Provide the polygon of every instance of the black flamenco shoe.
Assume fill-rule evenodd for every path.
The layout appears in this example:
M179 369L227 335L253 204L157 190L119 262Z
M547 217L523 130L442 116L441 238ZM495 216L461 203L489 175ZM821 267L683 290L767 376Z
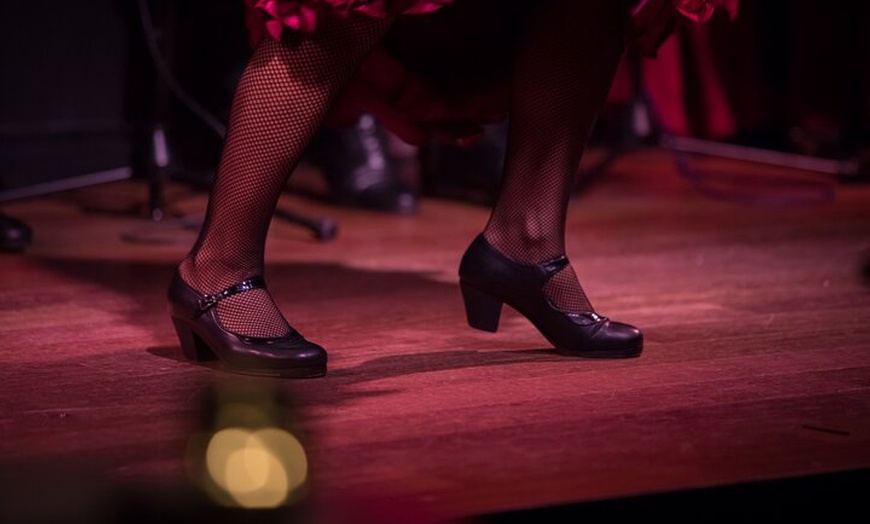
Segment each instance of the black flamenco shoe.
M218 359L231 371L251 375L296 378L309 378L325 376L327 367L327 353L322 347L307 340L295 330L285 336L274 338L258 338L239 335L224 330L216 318L215 305L225 298L254 289L265 288L263 278L257 277L245 280L216 294L202 295L188 286L176 271L168 290L171 317L180 341L182 352L187 359L194 361L204 361Z
M507 304L526 317L555 348L561 354L572 356L596 358L626 358L639 356L643 347L642 333L634 326L609 320L593 312L583 313L566 313L555 308L543 293L543 287L550 277L569 264L567 257L563 256L538 265L522 265L507 258L490 245L481 234L472 243L462 258L459 270L460 284L469 325L477 329L493 332L497 331L502 305Z

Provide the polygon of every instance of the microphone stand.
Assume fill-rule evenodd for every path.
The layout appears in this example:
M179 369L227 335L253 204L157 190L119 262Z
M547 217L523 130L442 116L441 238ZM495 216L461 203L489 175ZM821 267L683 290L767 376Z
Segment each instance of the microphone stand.
M829 175L836 181L852 182L867 181L870 176L867 163L855 158L843 159L830 159L674 135L663 129L652 102L643 84L642 59L639 53L633 51L628 57L632 80L632 96L620 125L621 133L619 139L606 152L604 158L588 168L578 171L575 193L582 193L604 174L613 162L622 156L643 148L659 147L669 151L679 173L687 179L701 192L715 198L759 204L787 204L816 203L830 200L833 196L833 183L803 178L799 180L784 181L780 178L774 183L775 189L788 190L791 194L781 191L746 193L745 179L735 182L734 174L718 175L719 184L710 183L714 177L697 169L690 160L694 156L715 157ZM731 192L721 188L722 183L735 185Z
M192 240L190 233L198 231L202 224L201 219L176 215L171 222L167 221L165 194L166 183L177 168L173 163L167 137L166 123L169 119L170 105L173 94L181 100L223 139L225 127L182 88L173 75L169 59L172 55L173 41L175 24L172 3L165 0L160 1L157 9L152 9L148 0L137 0L138 19L151 64L147 77L150 83L145 103L148 107L147 115L138 118L133 131L133 170L137 177L148 181L147 213L152 223L145 227L137 227L121 235L124 240L135 243L171 243ZM276 217L308 229L319 241L333 240L337 235L338 227L335 219L309 217L289 210L277 209L275 213ZM155 17L160 19L160 23L155 23Z

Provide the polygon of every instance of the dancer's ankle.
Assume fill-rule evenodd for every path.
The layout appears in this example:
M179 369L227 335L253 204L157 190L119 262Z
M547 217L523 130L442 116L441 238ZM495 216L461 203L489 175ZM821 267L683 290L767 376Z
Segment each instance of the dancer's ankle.
M548 261L565 254L561 243L554 242L551 235L536 234L528 230L505 231L501 230L487 229L483 234L489 244L504 256L518 263L530 265L538 264Z
M182 280L197 291L205 294L218 292L243 280L262 275L262 268L248 266L217 259L198 256L188 256L179 263L178 270Z

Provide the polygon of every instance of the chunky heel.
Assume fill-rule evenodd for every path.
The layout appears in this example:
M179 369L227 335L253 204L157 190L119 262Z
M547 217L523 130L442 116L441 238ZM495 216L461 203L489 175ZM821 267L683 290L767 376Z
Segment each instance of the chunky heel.
M177 318L173 318L172 321L179 340L182 352L185 358L189 360L199 362L215 360L216 356L195 333L190 325L182 319Z
M459 271L459 278L469 324L475 328L492 332L496 331L502 306L506 304L525 316L554 347L557 352L567 355L594 358L628 358L640 355L643 347L643 335L636 327L611 320L592 311L580 312L566 312L556 309L543 290L550 278L569 265L568 259L563 255L539 264L527 265L512 261L491 246L481 233L472 243L463 255Z
M468 324L472 327L484 331L493 332L497 332L502 306L502 302L479 290L461 280L460 285L466 312Z

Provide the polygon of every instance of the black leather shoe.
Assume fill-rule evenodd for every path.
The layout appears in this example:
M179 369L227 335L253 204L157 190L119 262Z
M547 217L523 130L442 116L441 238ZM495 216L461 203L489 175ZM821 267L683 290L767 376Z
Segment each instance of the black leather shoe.
M544 285L550 277L569 264L567 257L563 256L538 265L521 265L507 258L490 245L481 233L472 243L462 258L459 271L460 284L469 324L474 328L493 332L497 330L502 305L507 304L525 316L555 348L561 354L583 357L614 358L636 357L642 352L643 340L641 332L633 326L612 321L593 312L583 313L567 313L556 309L543 292Z
M30 227L26 224L14 218L0 213L0 251L11 252L17 252L23 250L32 240L32 232Z
M182 351L185 357L193 361L202 361L218 359L230 370L243 374L295 378L307 378L324 376L327 368L327 353L322 347L307 340L294 329L288 335L276 338L257 338L243 336L224 330L217 319L214 306L225 298L254 289L265 288L264 280L259 277L249 279L213 295L202 295L188 286L176 271L169 286L168 294L171 317L180 341Z
M418 206L416 196L397 174L397 168L388 148L388 136L373 116L364 113L354 125L346 128L323 127L308 148L308 159L323 171L329 188L330 198L335 204L390 213L406 215L416 213Z

